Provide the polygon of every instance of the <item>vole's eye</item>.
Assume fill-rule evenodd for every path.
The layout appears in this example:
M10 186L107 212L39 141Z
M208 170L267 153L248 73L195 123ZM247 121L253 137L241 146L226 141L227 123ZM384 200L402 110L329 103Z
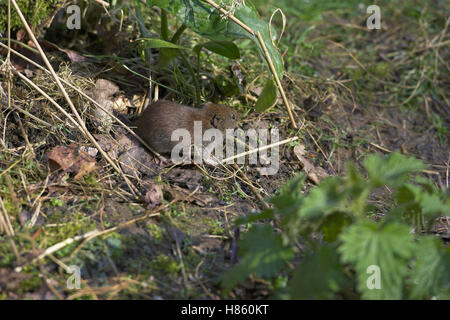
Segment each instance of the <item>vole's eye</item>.
M232 114L231 116L234 121L236 117L235 118L235 114Z

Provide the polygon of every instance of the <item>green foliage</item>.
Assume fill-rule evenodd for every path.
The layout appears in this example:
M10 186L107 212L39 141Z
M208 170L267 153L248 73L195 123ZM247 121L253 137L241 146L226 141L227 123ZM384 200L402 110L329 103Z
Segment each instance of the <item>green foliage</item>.
M340 286L344 284L345 278L342 267L339 262L339 257L335 246L325 245L319 249L316 253L311 252L307 254L302 262L295 272L290 284L291 296L294 299L332 299L335 293L339 290Z
M269 277L275 275L285 267L286 262L293 258L293 252L291 248L283 246L280 235L274 233L271 227L268 225L261 226L255 225L243 238L240 243L240 253L243 257L233 272L227 272L224 276L223 280L224 288L227 291L233 287L239 282L243 281L250 273L254 272L257 277Z
M395 222L383 225L369 220L361 220L352 225L340 234L340 239L342 244L339 248L343 262L351 264L355 266L358 277L358 290L361 292L364 299L398 299L402 298L402 282L408 271L408 261L412 256L414 247L413 236L409 233L410 229L408 226ZM374 265L380 267L380 271L382 287L381 290L375 290L368 288L366 282L368 279L368 268Z
M213 52L230 59L238 59L240 55L239 49L232 41L245 38L251 40L255 43L264 62L268 65L264 50L259 41L257 35L259 33L277 74L280 80L283 76L284 68L281 54L275 46L273 41L276 36L275 32L268 23L261 19L255 7L248 1L246 6L231 0L217 1L222 8L232 8L231 13L254 32L254 34L249 32L230 19L226 18L214 7L201 0L173 0L169 1L155 0L147 0L148 6L156 5L162 9L161 21L160 48L159 66L166 66L177 56L178 48L173 46L167 49L168 29L166 12L173 14L184 23L177 31L170 42L176 43L185 26L191 29L198 34L213 41L197 44L193 49L200 61L201 48L205 48ZM271 76L266 83L265 95L258 100L258 111L264 111L275 103L276 97L276 87ZM196 83L197 99L200 91ZM225 90L229 95L235 91Z
M238 219L235 223L252 225L240 243L241 261L224 274L222 285L226 292L252 274L272 281L275 287L277 276L284 274L290 278L285 289L290 299L332 299L338 296L354 296L355 292L361 299L448 298L450 290L448 271L450 263L450 249L444 247L438 239L420 235L420 231L432 226L436 217L450 213L450 200L446 191L435 188L431 181L416 175L426 167L422 161L395 153L388 156L371 155L363 162L368 179L352 164L348 164L346 177L328 177L304 196L301 191L306 176L301 175L287 183L276 197L271 198L273 209ZM383 185L395 191L383 205L383 211L390 205L390 211L376 223L368 215L379 212L381 208L368 204L369 197ZM294 257L302 259L294 271L286 267ZM282 231L277 233L269 222L263 225L256 223L264 220L272 220ZM299 239L307 248L299 250ZM415 235L412 230L419 231Z
M273 79L268 79L265 85L255 106L255 110L258 112L262 112L272 106L275 105L277 98L277 88L275 83Z
M230 59L239 59L240 57L240 53L238 48L233 42L229 41L211 41L197 45L192 50L198 54L199 54L202 48L205 48L213 52Z
M52 12L58 6L56 5L62 1L59 0L16 0L16 1L24 16L28 24L33 28L40 25L44 18L48 18ZM7 30L8 22L8 0L0 0L0 34ZM11 5L11 28L13 32L21 28L23 25L12 4Z
M209 38L215 41L231 41L238 38L249 38L257 43L260 54L264 57L263 49L260 46L255 36L251 34L230 20L222 17L220 12L205 2L198 0L187 0L183 1L179 0L166 1L156 0L147 0L147 5L155 5L170 12L179 18L191 29L204 37ZM253 6L249 6L237 5L234 9L234 16L252 29L255 33L260 32L266 47L272 59L278 75L281 78L283 74L283 66L282 59L280 54L273 44L270 35L269 26L267 22L261 20L256 10ZM222 6L232 6L232 0L223 0L218 3Z

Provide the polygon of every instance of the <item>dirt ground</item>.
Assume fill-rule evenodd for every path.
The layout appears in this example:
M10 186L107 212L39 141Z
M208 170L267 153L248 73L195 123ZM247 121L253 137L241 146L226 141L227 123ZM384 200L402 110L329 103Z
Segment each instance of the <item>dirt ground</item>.
M237 233L233 219L264 210L270 197L291 178L304 171L305 164L298 158L294 148L300 146L308 162L319 177L344 174L347 160L360 164L367 154L399 152L422 159L430 166L426 173L439 187L448 188L450 161L450 72L449 19L442 12L445 5L437 0L411 17L392 5L382 30L367 31L363 26L365 16L323 10L321 20L298 20L293 13L287 12L288 27L279 48L284 56L286 73L282 82L293 108L298 130L292 127L281 99L268 111L258 114L253 107L263 80L257 78L266 68L251 47L244 47L241 61L232 61L211 57L202 64L200 82L204 99L227 103L243 115L242 128L279 128L280 140L296 137L300 139L280 146L280 165L277 174L270 176L261 175L255 165L223 166L194 165L174 166L152 154L122 125L98 109L81 91L113 113L131 129L137 114L150 96L155 96L155 86L149 91L147 81L137 74L148 76L148 64L139 57L139 48L128 41L138 37L136 29L125 28L119 32L118 26L101 19L96 31L60 34L55 25L40 36L48 42L45 50L58 76L77 88L65 86L69 96L88 129L112 162L108 162L77 125L61 111L73 113L50 75L13 54L12 61L15 68L35 83L61 106L60 110L27 82L14 74L12 81L12 107L8 107L6 77L2 72L0 180L0 209L7 211L16 232L12 240L0 234L0 299L7 299L221 299L219 276L232 265ZM192 105L192 83L186 66L176 59L177 66L160 70L152 69L152 76L159 84L158 97ZM234 290L230 297L236 299L259 299L269 297L269 285L261 279L252 279ZM226 97L214 81L219 75L227 79L240 78L245 87L240 94ZM71 290L66 287L68 266L78 266L81 272L81 290ZM450 238L449 225L444 222L434 231L445 240ZM16 44L14 48L40 65L43 60ZM184 42L195 41L197 36L187 31ZM314 179L308 179L305 192L314 186ZM6 49L0 47L0 59L5 60ZM157 59L160 49L152 49L153 59ZM377 200L389 201L382 193ZM108 79L104 84L96 83L97 79ZM124 173L118 174L112 163Z

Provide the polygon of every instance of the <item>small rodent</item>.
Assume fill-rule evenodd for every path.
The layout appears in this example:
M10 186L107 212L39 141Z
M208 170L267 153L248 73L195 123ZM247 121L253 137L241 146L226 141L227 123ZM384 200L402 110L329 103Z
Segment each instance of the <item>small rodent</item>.
M171 141L171 135L174 130L183 128L189 131L192 141L194 136L194 121L202 121L202 131L211 128L215 128L225 132L225 129L235 129L240 119L238 112L225 105L220 105L209 102L201 106L201 108L194 108L169 101L163 100L159 100L146 108L136 122L137 127L136 132L146 143L156 151L160 153L169 153L179 141Z

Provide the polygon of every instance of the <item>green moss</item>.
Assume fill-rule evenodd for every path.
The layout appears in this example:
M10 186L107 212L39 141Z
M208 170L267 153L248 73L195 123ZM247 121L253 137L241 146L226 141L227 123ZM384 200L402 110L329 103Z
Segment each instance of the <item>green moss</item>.
M164 273L168 275L174 275L178 273L180 271L181 267L179 263L174 260L174 259L164 254L159 254L154 260L152 264L152 265L156 270Z
M11 246L9 241L7 241L6 236L2 236L1 238L0 236L0 267L6 267L11 266L15 259L15 256L12 251Z
M50 201L51 205L57 207L62 207L64 205L64 201L58 198L51 198Z
M184 256L184 261L186 270L189 271L194 270L200 262L201 262L202 258L199 254L192 249L189 249L188 253Z
M99 183L95 175L94 174L90 174L85 176L84 177L84 182L89 186L98 186L99 184Z
M45 233L42 233L38 239L42 240L43 239L47 240L46 246L55 244L68 238L85 233L95 228L95 222L91 221L84 213L78 212L73 212L67 213L64 209L64 207L48 207L58 211L51 214L49 218L49 223L53 223L62 224L56 228L46 228Z
M213 235L223 235L225 232L224 228L222 226L222 222L218 220L215 220L209 217L202 219L201 223L208 227L207 232Z
M147 226L147 230L152 238L155 244L158 244L162 242L164 238L164 233L162 228L156 224L152 223L149 223Z
M61 0L16 0L16 1L26 20L29 25L33 28L40 25L40 24L44 19L48 18L55 9L60 2L61 4ZM6 31L8 24L8 0L0 0L0 12L2 13L0 16L0 32ZM20 29L23 25L14 8L11 4L11 29L14 31Z
M35 268L30 268L30 270L26 270L24 273L30 274L32 276L30 278L22 280L20 283L19 290L18 288L18 293L21 294L38 290L41 286L43 281L41 277L39 277L39 271Z
M369 67L370 72L371 72L376 76L383 79L387 77L391 72L391 68L389 64L385 62L380 62L370 68Z

